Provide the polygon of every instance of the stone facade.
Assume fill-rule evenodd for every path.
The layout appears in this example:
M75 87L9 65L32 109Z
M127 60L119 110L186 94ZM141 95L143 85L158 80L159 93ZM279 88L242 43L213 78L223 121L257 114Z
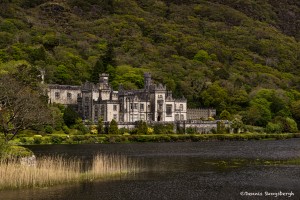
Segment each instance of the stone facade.
M208 108L210 109L187 109L187 120L202 120L202 119L206 120L210 118L210 117L215 118L216 114L216 109Z
M144 88L137 90L124 90L121 85L118 91L114 91L108 83L109 74L101 74L99 78L99 83L95 84L87 82L80 86L52 85L48 85L48 91L49 103L58 103L66 105L74 106L83 119L97 122L100 117L105 121L110 121L114 119L118 122L133 122L142 120L145 121L170 122L187 120L187 103L186 99L176 99L172 97L172 92L167 90L165 86L161 84L153 84L149 73L144 73Z

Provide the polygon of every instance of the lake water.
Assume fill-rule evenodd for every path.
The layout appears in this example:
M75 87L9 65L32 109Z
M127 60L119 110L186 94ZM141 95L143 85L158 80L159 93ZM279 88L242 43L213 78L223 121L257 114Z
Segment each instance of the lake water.
M38 156L58 154L67 157L76 157L88 161L97 153L110 154L123 154L142 163L143 172L134 175L113 177L113 179L59 186L48 188L11 191L0 191L0 199L53 199L57 200L64 199L78 200L85 199L134 199L138 200L169 199L300 199L300 165L271 165L256 164L260 160L282 160L300 158L300 139L291 139L289 140L267 141L223 141L188 143L151 143L117 144L71 145L46 145L28 146ZM282 196L275 197L275 193L281 194L291 192L292 197Z

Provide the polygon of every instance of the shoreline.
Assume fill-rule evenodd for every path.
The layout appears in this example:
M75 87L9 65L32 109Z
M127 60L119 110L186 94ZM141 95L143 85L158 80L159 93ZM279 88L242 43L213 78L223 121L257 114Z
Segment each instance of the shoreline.
M300 133L269 134L253 133L245 133L241 134L179 134L175 134L153 135L90 135L92 134L84 135L71 135L61 134L57 135L55 134L36 137L37 136L29 137L25 137L17 138L9 143L15 145L40 145L63 144L104 144L127 143L144 143L148 142L152 143L171 142L190 142L213 141L236 141L259 140L282 140L294 138L300 138Z

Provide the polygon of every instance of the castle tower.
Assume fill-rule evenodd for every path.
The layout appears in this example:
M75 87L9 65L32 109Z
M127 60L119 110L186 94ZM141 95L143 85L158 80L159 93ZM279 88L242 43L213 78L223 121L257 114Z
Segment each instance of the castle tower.
M151 74L149 73L144 73L144 88L148 90L150 88L151 84Z
M108 81L109 79L109 74L101 73L103 74L99 74L99 77L100 89L108 89L109 87Z

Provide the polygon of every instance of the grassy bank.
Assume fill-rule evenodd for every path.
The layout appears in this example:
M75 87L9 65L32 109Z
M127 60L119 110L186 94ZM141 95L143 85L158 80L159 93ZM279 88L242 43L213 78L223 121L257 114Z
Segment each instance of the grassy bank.
M63 184L71 182L89 181L94 179L98 179L104 177L126 173L136 172L138 169L138 164L124 156L108 155L98 155L94 157L93 162L89 170L85 171L82 171L82 162L79 160L67 160L60 157L46 157L38 160L36 166L21 165L17 160L4 160L0 162L0 190L7 189L29 188L40 187L46 187L59 184Z
M171 134L149 135L94 135L90 134L84 135L77 135L55 134L51 134L43 136L39 135L32 136L28 137L23 136L15 139L11 143L19 145L46 144L80 144L103 143L123 143L146 142L189 142L206 141L210 141L221 140L219 141L228 140L236 141L253 140L277 140L295 138L300 138L300 134L298 133L272 134L252 133L247 133L243 134L184 134L186 135L178 134Z

